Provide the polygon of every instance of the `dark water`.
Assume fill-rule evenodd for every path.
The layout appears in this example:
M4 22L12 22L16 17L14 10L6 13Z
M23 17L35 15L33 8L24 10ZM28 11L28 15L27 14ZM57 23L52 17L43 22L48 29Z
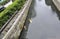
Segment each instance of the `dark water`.
M23 30L21 36L21 38L19 39L60 39L60 13L56 8L52 2L52 0L33 0L32 4L30 8L29 12L25 25L27 28L27 30ZM29 23L28 19L32 19L32 23Z

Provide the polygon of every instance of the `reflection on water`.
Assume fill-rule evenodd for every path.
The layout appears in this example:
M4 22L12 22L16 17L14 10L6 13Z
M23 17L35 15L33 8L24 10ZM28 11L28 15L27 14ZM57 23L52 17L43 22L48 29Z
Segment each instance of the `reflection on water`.
M24 26L28 27L27 28L27 30L23 30L21 36L20 35L21 38L19 39L60 39L60 13L56 8L54 4L53 5L52 0L33 0L32 4L29 11L29 14L26 21ZM31 17L33 22L31 24L28 19L31 19Z
M30 14L31 18L34 18L36 16L36 12L34 7L35 5L35 0L33 0L33 1L29 10L29 16Z
M45 0L45 3L49 6L50 5L53 11L56 12L57 15L59 20L60 20L60 11L58 11L58 10L54 4L53 4L52 0Z
M52 0L45 0L45 3L48 5L52 5L53 1L52 3Z

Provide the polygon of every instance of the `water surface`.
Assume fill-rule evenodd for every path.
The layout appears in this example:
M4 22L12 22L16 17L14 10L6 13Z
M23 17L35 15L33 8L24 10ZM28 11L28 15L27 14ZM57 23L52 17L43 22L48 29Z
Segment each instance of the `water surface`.
M24 36L21 36L25 39L60 39L60 13L56 8L52 2L52 0L33 0L32 4L29 11L30 15L29 13L28 18L30 16L32 19L32 24L31 22L28 26L27 24L28 28L28 32L27 30L24 34L26 34L24 38Z

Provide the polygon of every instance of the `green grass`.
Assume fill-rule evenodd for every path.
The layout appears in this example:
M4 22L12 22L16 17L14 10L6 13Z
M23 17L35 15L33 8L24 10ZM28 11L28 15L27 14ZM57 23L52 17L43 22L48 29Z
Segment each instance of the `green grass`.
M8 19L12 18L11 17L15 12L17 9L19 11L23 6L26 0L15 0L12 4L8 6L5 10L0 13L0 27L2 27L8 20Z

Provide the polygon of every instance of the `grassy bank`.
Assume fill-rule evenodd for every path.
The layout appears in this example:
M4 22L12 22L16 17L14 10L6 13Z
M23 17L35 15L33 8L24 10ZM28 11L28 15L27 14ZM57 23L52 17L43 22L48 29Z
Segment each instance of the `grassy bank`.
M23 6L26 0L15 0L12 4L8 6L5 10L0 13L0 29L8 20L8 19L12 18L11 17L15 12L17 9L19 11Z

